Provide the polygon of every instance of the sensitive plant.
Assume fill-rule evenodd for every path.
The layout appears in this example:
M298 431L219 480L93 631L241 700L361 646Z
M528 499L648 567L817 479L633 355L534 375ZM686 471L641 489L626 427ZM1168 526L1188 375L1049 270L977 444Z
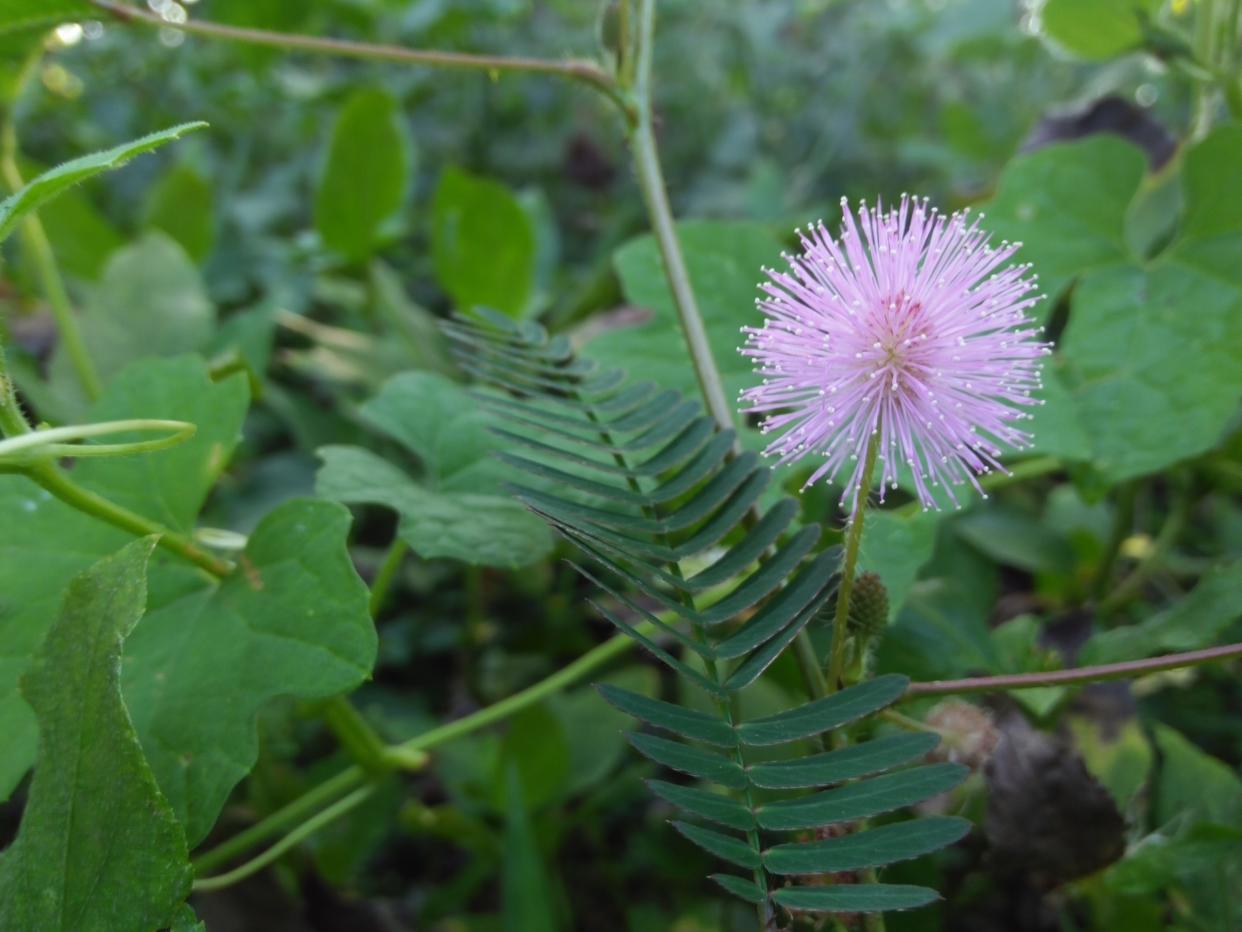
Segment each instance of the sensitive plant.
M320 838L393 796L411 798L400 822L462 846L488 829L454 807L431 808L395 774L454 782L454 746L501 724L505 751L476 790L504 812L502 909L508 928L549 929L566 923L537 835L558 718L536 710L638 645L667 672L653 685L603 683L586 716L623 724L660 806L676 810L675 831L724 866L710 875L765 927L794 921L883 927L883 913L929 906L948 885L928 856L971 833L1010 858L1021 852L991 812L972 833L971 802L988 779L989 807L1043 787L1010 788L1036 741L1012 726L986 775L963 782L1002 722L925 705L943 694L1008 691L1036 722L1066 710L1068 687L1236 658L1242 647L1225 643L1238 584L1236 562L1212 567L1191 594L1158 613L1144 612L1164 556L1184 532L1196 484L1230 474L1241 333L1236 166L1242 135L1214 115L1237 95L1223 4L1201 3L1202 41L1186 55L1213 65L1196 87L1195 142L1179 166L1184 211L1177 230L1147 231L1142 251L1097 228L1120 228L1142 179L1141 155L1105 139L1033 154L1006 171L984 222L913 198L843 216L838 238L821 221L803 229L788 271L766 271L757 313L748 299L699 305L744 249L713 229L702 246L673 223L656 146L651 96L654 2L608 5L601 61L524 60L367 46L212 25L104 1L19 5L7 26L39 28L89 13L244 42L396 61L564 77L601 92L625 125L654 236L617 254L623 285L657 310L645 329L597 335L584 354L531 321L532 241L524 235L489 241L472 203L523 228L521 208L493 183L455 172L437 194L436 272L460 311L437 332L403 309L368 335L304 320L283 325L316 342L317 362L363 384L387 358L402 369L320 450L314 496L281 502L244 530L208 530L200 514L236 446L252 391L283 397L249 338L214 346L190 330L147 329L138 347L115 340L108 303L73 309L37 211L75 184L197 129L193 123L63 165L23 185L10 131L3 166L14 195L0 206L0 234L18 230L55 318L59 341L48 381L14 354L0 361L0 504L6 524L2 789L10 792L34 763L17 838L0 859L0 928L196 928L186 895L209 896L310 850L329 871ZM377 630L410 555L466 564L465 655L485 642L480 568L537 567L554 550L543 523L567 540L594 610L618 631L560 670L468 715L388 738L349 698L394 645ZM1080 894L1101 929L1139 888L1203 919L1222 907L1152 852L1217 853L1226 876L1235 869L1237 777L1160 721L1152 736L1064 756L1075 801L1151 834L1100 859L1038 868ZM347 266L377 252L406 182L387 97L356 95L339 121L315 210L324 248ZM238 782L264 780L255 719L282 694L305 701L351 763L203 847ZM1056 521L1091 521L1080 501L1121 482L1087 590L1006 511L977 508L942 526L935 511L1036 477L1071 474ZM971 611L991 612L978 554L1050 581L1042 599L1089 608L1098 620L1070 667L1041 644L1041 620L1025 614L989 630ZM344 504L378 504L400 518L368 592L355 571ZM1130 556L1141 481L1173 463L1168 522L1146 552ZM1069 312L1052 353L1033 272ZM676 363L645 379L588 359L630 353L634 369L672 349ZM1153 768L1151 746L1164 760L1151 814L1129 770ZM1045 10L1066 47L1085 40L1060 3ZM498 288L473 248L519 267ZM1183 424L1153 417L1162 403L1194 405ZM772 258L736 263L748 291ZM145 252L183 262L181 247L156 238ZM745 372L725 370L743 327ZM358 170L376 152L397 153L382 171ZM948 637L964 657L943 658L932 642ZM767 251L765 235L750 231L735 240ZM176 308L201 326L203 301ZM725 387L741 387L742 412L728 402ZM474 395L439 373L468 375ZM935 546L936 532L970 543ZM388 358L377 343L409 344Z

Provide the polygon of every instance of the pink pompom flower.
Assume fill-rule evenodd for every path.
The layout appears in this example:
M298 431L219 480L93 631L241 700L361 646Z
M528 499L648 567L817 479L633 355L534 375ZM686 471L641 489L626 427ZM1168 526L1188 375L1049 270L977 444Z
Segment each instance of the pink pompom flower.
M1041 358L1051 352L1029 312L1040 299L1029 266L1008 263L1021 243L989 244L989 236L966 211L946 216L919 199L904 195L896 208L859 206L856 218L842 199L842 230L835 240L821 221L800 232L801 255L784 255L790 271L767 270L757 305L767 317L761 327L743 327L747 340L741 352L752 359L762 383L741 393L744 411L765 413L761 431L781 433L764 451L784 464L810 456L824 457L806 484L845 475L842 505L854 511L871 437L877 437L881 501L885 486L896 487L901 464L907 465L924 508L939 508L933 489L942 487L955 508L960 502L953 489L966 482L982 493L977 476L1000 469L1001 443L1018 449L1030 446L1030 436L1017 425L1039 401L1031 396L1040 386Z

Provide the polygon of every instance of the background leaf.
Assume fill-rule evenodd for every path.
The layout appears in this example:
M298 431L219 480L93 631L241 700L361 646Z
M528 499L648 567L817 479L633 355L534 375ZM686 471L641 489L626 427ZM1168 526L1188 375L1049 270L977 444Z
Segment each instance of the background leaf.
M535 279L536 239L533 221L510 191L501 183L451 167L444 170L437 186L432 207L432 251L436 277L459 309L468 312L477 306L493 308L513 317L523 317L532 299Z
M335 123L323 172L315 197L315 223L324 244L350 261L362 260L375 250L383 222L397 214L402 205L413 164L413 149L395 98L384 90L365 88L357 90L347 99Z

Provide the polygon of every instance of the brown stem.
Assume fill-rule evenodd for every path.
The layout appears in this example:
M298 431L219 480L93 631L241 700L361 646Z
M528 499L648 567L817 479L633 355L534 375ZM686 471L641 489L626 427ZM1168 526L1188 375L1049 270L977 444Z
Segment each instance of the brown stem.
M1242 642L1199 650L1166 655L1159 657L1063 670L911 683L901 701L931 696L978 692L994 692L1025 688L1079 684L1118 679L1133 678L1152 673L1242 657Z
M594 62L580 59L552 60L528 57L475 54L436 50L412 49L391 45L277 32L269 30L239 27L199 20L189 20L183 23L172 23L144 9L117 0L88 0L94 7L123 22L175 29L190 35L200 35L230 41L346 57L492 72L506 71L561 76L582 82L620 102L617 89L611 76Z

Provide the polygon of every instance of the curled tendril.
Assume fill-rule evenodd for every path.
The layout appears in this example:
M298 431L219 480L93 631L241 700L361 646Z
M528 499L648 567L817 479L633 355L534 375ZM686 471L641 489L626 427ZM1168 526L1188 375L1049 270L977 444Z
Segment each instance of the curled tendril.
M50 459L121 456L152 452L175 446L191 438L198 428L193 423L179 420L147 419L129 419L42 429L0 440L0 468L22 467ZM168 432L167 436L147 440L112 443L89 444L80 442L91 438L132 432Z

